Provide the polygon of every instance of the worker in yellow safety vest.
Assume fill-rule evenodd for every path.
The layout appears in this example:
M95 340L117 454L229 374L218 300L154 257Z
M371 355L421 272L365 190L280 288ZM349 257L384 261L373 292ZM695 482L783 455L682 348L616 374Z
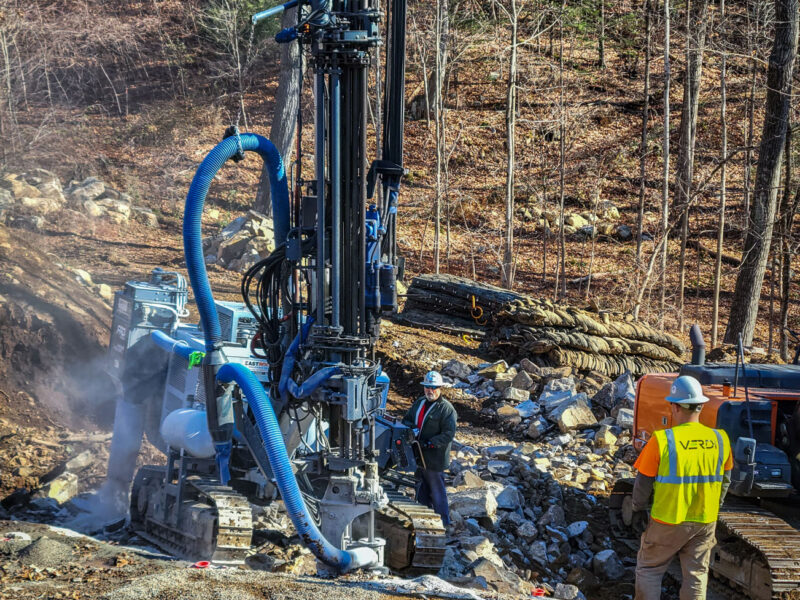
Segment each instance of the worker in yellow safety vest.
M642 451L634 466L638 471L634 487L632 502L634 511L647 510L651 495L653 499L648 526L642 536L636 570L635 600L660 600L662 577L675 555L679 555L682 571L681 600L705 600L710 556L716 542L715 532L718 513L730 483L730 473L733 466L730 444L726 432L707 427L699 422L700 413L708 398L704 396L700 383L691 376L680 376L673 382L667 401L671 403L672 428L655 432Z

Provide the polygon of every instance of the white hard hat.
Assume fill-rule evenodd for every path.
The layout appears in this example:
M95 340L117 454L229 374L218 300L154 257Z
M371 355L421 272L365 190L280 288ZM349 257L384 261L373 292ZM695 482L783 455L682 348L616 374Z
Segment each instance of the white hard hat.
M697 405L704 404L710 400L703 394L702 387L698 380L690 376L680 376L673 381L670 391L670 395L665 398L669 402L684 405Z
M425 376L421 383L423 387L437 388L442 387L449 387L443 380L442 376L439 372L435 371L429 371Z

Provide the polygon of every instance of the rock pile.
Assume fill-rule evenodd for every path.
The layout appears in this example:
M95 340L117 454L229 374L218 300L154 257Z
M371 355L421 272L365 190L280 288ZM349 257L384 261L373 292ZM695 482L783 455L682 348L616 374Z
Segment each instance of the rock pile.
M0 178L0 222L10 226L34 231L42 229L48 219L61 219L75 214L92 219L103 219L118 224L125 224L134 219L149 227L159 227L158 219L154 212L147 208L133 205L131 197L114 189L95 177L89 177L81 182L72 181L64 188L57 175L49 171L37 168L21 173L7 173Z
M599 236L614 237L622 241L629 241L634 238L630 227L620 223L620 214L618 208L609 202L604 201L598 204L597 211L587 211L572 213L565 213L564 218L564 229L565 235L592 238ZM527 222L529 228L533 226L548 233L556 233L561 223L559 211L554 209L544 210L537 206L525 206L520 209L520 217Z
M455 583L507 593L529 595L532 587L543 587L552 597L565 599L582 598L604 582L618 581L627 575L626 561L620 558L612 546L606 510L595 495L606 491L614 478L632 475L625 450L630 434L616 424L607 423L580 434L555 432L542 436L538 443L526 442L485 448L479 452L471 447L459 446L451 466L454 475L453 488L449 493L453 531L440 576Z
M591 439L605 440L602 444L609 448L617 442L618 433L612 433L612 427L627 432L633 427L633 406L635 398L635 386L628 372L611 381L599 374L587 374L582 377L575 375L571 367L540 367L528 359L511 366L503 360L474 369L454 358L442 367L442 374L452 383L454 390L448 393L481 400L483 406L482 413L499 423L502 429L520 439L538 440L551 433L565 435L586 429L592 429L587 435Z
M627 315L607 311L597 312L566 305L561 305L450 275L424 275L414 278L403 313L403 319L422 326L435 326L436 322L449 322L451 328L463 325L470 334L475 328L485 329L484 349L514 362L527 358L542 367L572 367L579 370L597 372L609 377L616 377L626 372L638 376L646 373L675 371L680 364L685 349L681 341Z
M205 238L203 242L203 250L207 264L215 264L227 269L239 272L244 272L257 262L266 257L275 249L273 225L272 219L251 209L246 215L239 217L226 226L219 234Z

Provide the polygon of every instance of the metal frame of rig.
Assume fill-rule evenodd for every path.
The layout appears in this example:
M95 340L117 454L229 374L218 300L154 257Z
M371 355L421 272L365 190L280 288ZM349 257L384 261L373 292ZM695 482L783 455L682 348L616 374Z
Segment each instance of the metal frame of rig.
M182 275L155 270L150 282L130 282L116 296L109 369L121 385L108 472L123 482L134 476L128 465L138 449L143 432L168 455L167 466L145 466L137 473L129 501L132 527L165 549L188 558L240 562L251 545L252 517L248 501L263 504L280 496L302 540L316 555L321 570L340 572L362 567L438 569L444 555L444 530L438 515L399 493L415 463L406 428L384 415L389 383L374 355L382 313L396 310L397 257L395 223L402 167L405 55L406 0L395 0L383 8L381 0L295 0L253 16L253 24L297 6L297 24L276 35L278 43L300 43L314 72L314 179L303 179L300 161L294 165L294 184L291 196L282 159L268 139L232 130L199 166L187 196L183 230L187 269L202 322L196 325L183 323L188 290ZM250 268L242 279L243 304L213 301L202 254L200 216L212 178L229 159L239 161L248 150L263 157L271 184L276 250ZM367 164L370 68L386 48L384 81L383 114L380 157ZM298 161L302 160L302 127L298 127Z

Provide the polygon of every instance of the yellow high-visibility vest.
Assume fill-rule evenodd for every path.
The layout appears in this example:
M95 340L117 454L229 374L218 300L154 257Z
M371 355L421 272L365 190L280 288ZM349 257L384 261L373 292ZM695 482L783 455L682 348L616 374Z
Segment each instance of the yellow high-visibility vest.
M724 431L713 429L699 423L687 423L672 428L655 432L660 452L660 463L654 486L654 502L651 512L652 519L669 524L679 524L683 522L711 523L717 521L725 462L730 453L730 443Z

